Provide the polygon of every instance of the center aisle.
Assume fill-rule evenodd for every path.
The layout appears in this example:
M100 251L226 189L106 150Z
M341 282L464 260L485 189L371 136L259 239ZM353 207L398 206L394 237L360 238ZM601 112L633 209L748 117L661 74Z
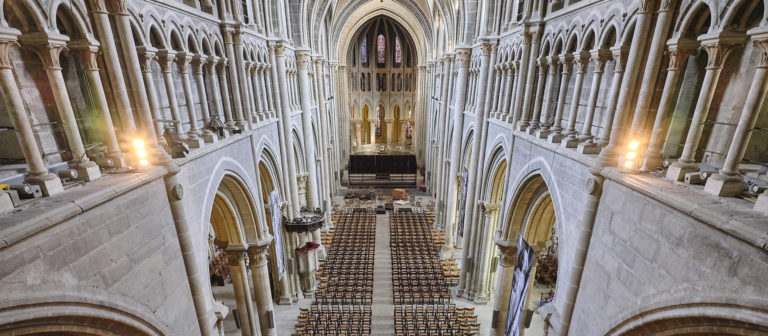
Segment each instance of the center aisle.
M392 317L392 313L394 306L392 299L392 293L393 289L391 273L392 269L391 250L390 246L389 211L385 215L376 215L376 233L374 267L374 282L371 326L372 335L394 335L394 322Z

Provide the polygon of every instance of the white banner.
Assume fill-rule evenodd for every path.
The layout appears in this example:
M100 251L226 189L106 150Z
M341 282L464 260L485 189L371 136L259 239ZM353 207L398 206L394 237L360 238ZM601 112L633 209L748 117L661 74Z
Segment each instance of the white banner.
M274 241L276 258L277 262L278 278L281 278L285 270L285 262L283 254L282 227L282 216L280 210L280 198L277 188L270 193L269 197L270 211L271 211Z

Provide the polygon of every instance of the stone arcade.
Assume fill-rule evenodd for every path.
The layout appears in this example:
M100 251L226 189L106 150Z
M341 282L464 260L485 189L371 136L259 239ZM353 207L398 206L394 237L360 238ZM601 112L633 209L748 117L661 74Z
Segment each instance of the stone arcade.
M0 335L304 335L317 326L326 333L367 335L460 334L503 335L509 315L524 314L513 335L768 335L768 111L768 2L761 0L129 0L0 0ZM384 204L391 190L350 187L349 156L361 153L412 153L419 169L407 203L381 215L369 208ZM521 283L522 252L521 237L531 247L530 281ZM521 285L527 289L519 311L508 306ZM356 242L344 237L364 239L365 256L351 260ZM327 276L353 269L350 277Z

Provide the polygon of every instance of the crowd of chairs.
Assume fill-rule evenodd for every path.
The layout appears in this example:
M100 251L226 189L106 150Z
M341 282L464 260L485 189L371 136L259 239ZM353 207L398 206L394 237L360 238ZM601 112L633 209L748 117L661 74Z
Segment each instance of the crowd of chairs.
M440 245L435 244L432 230L429 226L423 213L398 210L390 214L390 228L391 236L390 240L392 264L393 298L395 304L418 303L444 303L450 300L450 293L446 282L440 257Z
M371 334L371 309L373 290L373 275L375 240L375 213L373 209L356 208L343 210L332 215L336 227L320 238L326 243L327 256L319 265L316 276L320 279L312 306L301 309L294 336L319 335L353 335L366 336Z
M474 312L474 308L458 308L453 304L441 304L439 305L396 305L394 309L395 335L398 336L421 335L479 335L480 325Z
M314 304L307 308L300 308L300 312L295 335L355 335L362 336L371 334L371 306L347 305L342 306L334 305L320 305Z

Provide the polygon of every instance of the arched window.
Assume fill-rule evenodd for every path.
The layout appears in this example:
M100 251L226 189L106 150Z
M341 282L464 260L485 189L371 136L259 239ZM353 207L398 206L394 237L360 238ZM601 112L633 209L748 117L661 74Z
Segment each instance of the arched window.
M400 41L398 36L396 36L395 41L395 50L394 61L395 65L400 65L402 61L402 51Z
M380 65L385 63L385 40L384 36L380 34L377 39L377 61Z
M368 62L367 42L367 38L365 37L364 36L361 45L361 63L362 65L366 65Z
M383 110L381 105L380 104L377 108L377 117L375 127L375 133L377 136L381 135L383 118Z

